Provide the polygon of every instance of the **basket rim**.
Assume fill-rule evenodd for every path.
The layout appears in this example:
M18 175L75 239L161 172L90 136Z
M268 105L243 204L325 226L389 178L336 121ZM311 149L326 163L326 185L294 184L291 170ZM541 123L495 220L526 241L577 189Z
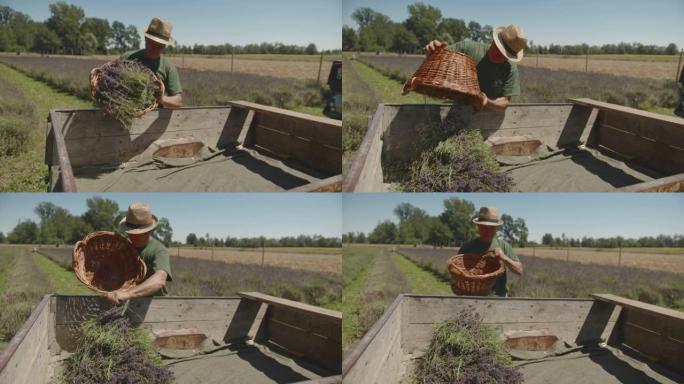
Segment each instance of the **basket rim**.
M98 79L102 72L108 67L113 65L118 61L125 62L129 61L134 62L134 60L113 60L115 61L110 61L103 64L98 67L93 68L90 73L90 87L91 95L94 99L97 91L97 87ZM148 107L143 110L138 112L135 116L140 117L146 113L151 111L159 107L159 104L156 99L155 99L151 106ZM161 82L154 72L140 63L136 62L141 65L148 70L153 82Z
M467 253L454 255L449 258L448 265L448 270L454 277L455 273L451 271L453 269L459 272L459 278L463 278L471 280L487 280L499 277L504 272L505 268L503 261L496 259L500 267L495 270L495 271L480 275L474 275L469 273L464 269L454 263L454 260L459 257L463 258L462 257L466 255L472 255L481 258L492 251L488 251L483 253Z

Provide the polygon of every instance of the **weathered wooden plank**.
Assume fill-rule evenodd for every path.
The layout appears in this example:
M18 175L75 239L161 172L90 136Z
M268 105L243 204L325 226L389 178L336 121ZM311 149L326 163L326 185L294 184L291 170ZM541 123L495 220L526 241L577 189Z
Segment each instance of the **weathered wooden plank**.
M305 312L281 306L274 306L271 312L271 320L290 325L302 329L311 334L320 337L341 343L341 323L340 319L334 318L326 318L317 313Z
M622 343L639 352L650 362L656 362L676 371L680 372L684 372L682 365L682 356L684 356L684 342L669 338L647 329L625 322L622 326Z
M331 340L312 332L308 329L292 324L281 322L267 315L266 324L266 332L268 341L288 350L289 353L315 363L333 372L337 373L341 371L341 359L342 357L341 344L339 340ZM279 309L272 307L269 311L277 312Z
M66 145L64 136L66 121L55 111L50 111L50 117L53 127L52 131L53 133L55 151L57 156L60 170L61 187L61 191L66 192L76 192L76 185L71 163Z
M239 292L238 296L248 299L266 303L272 305L286 308L307 313L317 314L323 318L341 322L342 316L341 312L327 309L307 304L281 298L257 292Z
M270 114L292 117L293 118L307 120L307 121L316 122L332 126L342 127L342 122L339 120L332 119L325 117L311 115L270 106L263 105L246 101L229 101L228 104L232 106L246 108L265 113Z
M486 297L471 298L451 297L442 298L411 296L406 299L409 304L406 322L413 324L432 324L436 318L443 319L453 316L463 309L471 310L480 314L486 322L502 324L511 323L515 324L549 322L583 322L593 303L593 300L566 300L562 299L550 300L531 300L515 298L508 298L504 300Z
M684 192L684 172L676 175L670 176L632 185L616 189L616 192Z
M684 127L684 121L677 117L664 115L652 112L645 111L634 108L622 106L605 102L598 101L587 98L571 98L567 100L572 103L600 109L608 111L613 111L620 112L637 117L645 117L654 120L672 123L679 126Z
M48 382L47 374L49 361L48 338L48 328L50 324L49 306L50 296L46 295L34 309L29 317L7 346L0 354L0 383L20 384L24 383L31 384L35 383L40 384Z
M342 187L342 192L378 192L382 191L382 183L383 181L381 163L381 154L382 148L381 137L384 131L383 123L384 109L384 104L380 104L372 117L369 128L345 177Z
M598 144L634 160L643 165L663 174L670 175L684 172L684 149L680 149L661 143L637 136L633 134L608 125L604 124L599 128Z
M258 113L258 117L259 123L271 129L277 130L287 134L307 139L322 144L331 146L337 148L341 148L341 128L328 124L306 119L293 118L287 115L277 114L270 114Z
M354 350L349 353L342 363L343 382L356 383L399 383L401 378L400 368L403 355L401 337L402 339L402 304L404 296L400 294L362 339Z
M162 323L172 321L194 321L225 320L232 316L237 309L240 299L236 298L211 299L143 298L130 301L127 313L135 322L152 323ZM96 296L56 296L56 325L79 323L87 319L95 317L112 307L104 298Z
M625 298L611 294L593 294L592 297L599 300L622 306L623 307L659 315L668 318L680 321L684 321L684 313L676 310L662 307L655 305L642 302L635 300Z
M605 110L603 113L605 117L604 123L617 128L634 134L638 136L665 144L684 148L684 123L678 123L656 119L644 116L629 114L619 111Z
M269 152L282 159L298 162L307 167L324 172L330 175L341 174L341 153L339 149L315 142L308 139L289 134L279 130L272 129L262 124L258 119L257 124L254 128L255 146L268 150Z
M680 320L662 316L661 314L645 310L629 308L623 312L623 322L635 325L652 331L664 337L671 338L680 342L680 343L684 343L684 322Z
M341 191L342 186L343 176L341 175L337 175L321 180L288 190L288 192L337 192Z

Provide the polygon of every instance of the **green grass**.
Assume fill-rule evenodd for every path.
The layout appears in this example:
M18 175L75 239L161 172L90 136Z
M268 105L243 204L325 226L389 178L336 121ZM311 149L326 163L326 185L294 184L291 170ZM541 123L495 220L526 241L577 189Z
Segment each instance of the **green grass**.
M442 103L443 101L425 96L412 92L403 96L401 94L403 86L401 82L391 79L365 64L357 60L349 62L362 79L372 87L377 97L384 103L422 104L427 103L433 104L436 103Z
M366 248L343 248L343 289L342 302L339 309L343 314L342 328L343 340L343 351L356 340L355 334L358 327L358 317L362 303L362 293L367 284L370 273L375 261L374 256L377 250Z
M392 260L408 281L411 288L411 293L434 295L448 295L452 294L449 285L438 279L431 273L421 268L407 258L402 255L394 252L391 256Z
M0 248L0 293L3 291L8 280L8 276L14 265L15 261L16 249L14 248Z
M16 96L29 100L34 111L33 116L23 116L27 124L36 127L29 132L27 149L18 155L7 158L3 158L0 164L0 190L9 191L36 192L42 192L46 190L47 168L44 163L45 141L45 127L49 110L56 108L92 108L92 104L79 99L73 96L58 91L11 68L4 64L0 64L0 77L21 95Z
M32 256L38 268L48 280L50 284L53 288L54 292L65 295L83 295L94 294L94 292L89 289L78 280L73 272L66 269L46 257L36 253L35 252Z

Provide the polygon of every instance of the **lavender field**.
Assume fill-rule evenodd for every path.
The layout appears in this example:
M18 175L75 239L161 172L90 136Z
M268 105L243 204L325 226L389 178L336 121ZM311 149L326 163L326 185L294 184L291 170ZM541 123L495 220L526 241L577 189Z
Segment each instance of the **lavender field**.
M610 293L658 305L684 310L684 277L680 274L656 271L639 268L586 264L570 261L545 259L531 256L521 256L524 267L524 275L520 277L508 272L509 295L520 297L537 297L574 298L589 297L594 293ZM448 258L457 252L452 249L407 248L400 248L396 250L424 269L430 271L445 282L451 281L446 265Z
M178 68L183 88L183 98L184 106L200 106L223 105L232 100L245 100L288 109L295 109L299 107L323 107L319 84L314 80L303 80L218 71ZM0 56L1 61L26 74L61 90L77 96L85 100L90 100L89 75L91 69L105 63L105 59L75 59L60 57L17 56Z
M280 297L323 307L335 308L341 303L342 295L342 277L340 273L316 272L289 268L236 263L227 264L223 262L172 256L171 261L172 272L174 280L168 284L170 294L176 296L233 296L240 291L258 291ZM40 248L39 252L65 268L71 270L71 247L61 247L59 248Z
M559 69L539 68L519 65L521 95L513 98L515 103L543 103L564 102L569 98L589 98L646 110L662 108L674 109L678 100L676 84L669 80L659 80L621 76L599 73L589 73ZM389 77L402 82L406 81L417 69L423 61L422 56L374 55L361 55L359 59Z

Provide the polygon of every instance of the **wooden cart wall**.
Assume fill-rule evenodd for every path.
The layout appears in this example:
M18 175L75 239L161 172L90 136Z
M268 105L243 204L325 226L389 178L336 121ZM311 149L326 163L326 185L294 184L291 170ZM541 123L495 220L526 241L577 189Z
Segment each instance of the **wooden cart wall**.
M138 299L131 301L127 314L149 331L196 328L211 338L221 341L237 341L254 338L263 342L277 342L278 346L306 360L334 372L341 372L341 314L287 300L252 292L241 294L245 297L171 297ZM63 351L73 352L79 333L78 325L84 320L92 317L111 307L103 298L95 296L68 296L46 295L0 356L0 384L11 383L46 383L51 374L50 358ZM297 329L299 338L295 340L282 337L272 330L281 328ZM314 327L315 324L325 324L330 328L325 332ZM324 380L328 382L341 381L340 377L333 376ZM278 307L277 314L273 315L274 307Z
M76 191L73 168L93 165L118 164L137 160L156 140L191 137L218 148L239 145L260 150L297 168L309 169L320 173L325 180L313 190L329 188L331 183L341 184L341 121L333 120L237 100L227 107L200 107L154 110L135 120L130 129L124 129L120 123L105 115L99 110L54 110L50 112L47 133L45 163L49 166L52 191Z
M684 119L665 116L587 99L571 99L571 103L541 104L512 104L503 112L487 110L475 113L467 106L424 104L380 104L370 122L368 130L343 183L343 192L384 192L382 163L397 164L405 163L412 151L416 135L427 127L447 121L456 129L466 127L479 129L485 139L490 138L530 135L546 144L558 147L575 146L581 143L611 151L626 160L632 160L669 177L628 187L635 191L676 191L684 189Z
M455 315L463 309L469 308L482 315L484 323L494 325L501 333L515 331L546 331L562 339L580 344L601 339L607 340L617 319L618 313L612 305L588 299L549 299L431 296L405 294L399 296L343 362L343 377L345 382L384 383L397 383L405 373L401 371L402 363L408 353L418 357L427 345L435 324Z

